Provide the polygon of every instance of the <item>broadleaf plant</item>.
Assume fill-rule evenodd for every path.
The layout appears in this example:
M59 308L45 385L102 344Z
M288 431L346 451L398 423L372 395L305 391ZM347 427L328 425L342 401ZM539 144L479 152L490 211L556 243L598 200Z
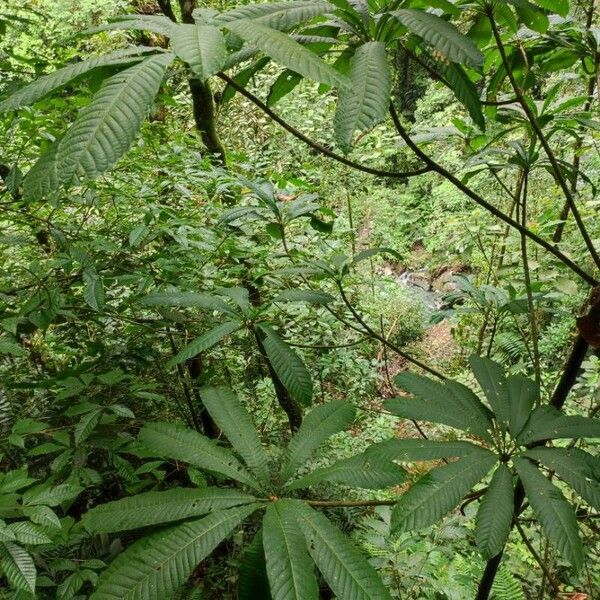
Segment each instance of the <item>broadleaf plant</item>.
M405 480L406 472L390 458L371 450L300 477L295 474L330 436L344 430L354 420L355 410L349 403L338 401L314 407L290 441L279 469L266 454L248 413L235 394L226 388L204 387L200 390L206 408L231 444L231 448L224 447L195 431L165 422L146 423L139 434L139 440L149 453L164 459L183 462L214 474L215 484L206 487L173 489L146 492L95 507L83 516L83 525L92 534L118 533L153 526L153 532L137 541L123 551L102 575L91 598L104 600L142 597L147 600L171 597L186 581L196 566L248 519L257 520L256 513L260 513L260 527L252 561L260 562L255 553L263 552L272 600L318 600L319 594L315 566L333 592L341 598L390 598L379 577L363 555L328 518L316 510L321 501L310 501L310 486L316 482L328 482L372 489L399 485ZM260 573L248 573L242 564L240 575L241 596L249 584L248 578L260 577ZM365 457L376 472L386 473L384 477L375 477L367 464L361 477L352 461L364 462ZM229 487L218 487L224 477ZM294 494L297 489L303 490L301 497ZM350 462L353 468L343 468Z
M487 358L471 357L474 374L482 389L487 405L466 386L449 380L439 383L424 376L402 373L394 381L408 396L388 400L385 407L399 417L440 423L465 432L474 441L457 443L427 441L407 444L406 440L392 440L381 445L387 456L400 460L458 459L427 472L400 498L392 512L392 528L397 531L423 528L431 525L458 505L472 489L492 472L488 488L480 488L477 495L482 497L476 519L475 540L484 558L489 559L503 551L515 517L515 489L519 479L533 511L549 541L577 571L583 566L583 551L574 509L548 475L554 473L597 510L600 506L600 475L597 459L580 448L543 446L548 442L600 437L600 420L592 418L566 415L551 406L539 406L539 390L535 382L518 375L506 376L501 365Z

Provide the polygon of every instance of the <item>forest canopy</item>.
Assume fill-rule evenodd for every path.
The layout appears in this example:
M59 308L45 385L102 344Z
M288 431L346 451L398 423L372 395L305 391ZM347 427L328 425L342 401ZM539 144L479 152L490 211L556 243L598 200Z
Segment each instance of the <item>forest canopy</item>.
M154 0L2 0L0 18L0 597L9 599L106 600L369 600L410 599L455 600L600 599L600 360L600 230L597 191L600 180L600 8L596 0Z

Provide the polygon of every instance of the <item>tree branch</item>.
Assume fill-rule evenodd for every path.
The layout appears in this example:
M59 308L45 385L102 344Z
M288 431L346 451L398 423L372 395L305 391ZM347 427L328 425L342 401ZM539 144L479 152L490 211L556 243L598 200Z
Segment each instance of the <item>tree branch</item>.
M598 285L598 281L561 252L557 248L492 205L467 186L446 169L421 150L412 140L402 125L393 105L390 105L390 112L395 125L398 132L409 148L424 162L429 166L431 171L438 173L466 195L489 212L532 240L552 254L590 285L594 286Z
M382 177L405 179L429 172L431 169L428 165L412 171L403 172L389 171L377 169L360 164L350 160L332 151L323 145L309 138L300 131L288 123L273 111L263 102L257 97L224 73L219 73L218 76L229 85L249 100L259 108L273 120L290 133L318 152L343 164L354 169L377 176Z
M492 30L505 70L518 101L525 113L551 164L555 178L561 188L579 229L581 235L596 266L600 267L600 259L579 212L570 189L560 166L538 122L537 117L533 112L514 76L493 14L493 8L488 7L488 16Z

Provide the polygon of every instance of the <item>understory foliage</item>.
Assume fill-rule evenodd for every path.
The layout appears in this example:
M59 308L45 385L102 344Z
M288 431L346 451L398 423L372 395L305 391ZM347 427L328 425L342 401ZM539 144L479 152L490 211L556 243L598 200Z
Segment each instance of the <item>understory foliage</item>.
M280 600L424 598L541 598L579 591L593 598L599 587L597 512L600 508L598 361L600 309L596 186L599 179L597 100L600 53L598 17L592 0L295 0L259 3L178 1L9 2L0 9L0 225L0 455L0 589L6 598L112 599L221 598Z

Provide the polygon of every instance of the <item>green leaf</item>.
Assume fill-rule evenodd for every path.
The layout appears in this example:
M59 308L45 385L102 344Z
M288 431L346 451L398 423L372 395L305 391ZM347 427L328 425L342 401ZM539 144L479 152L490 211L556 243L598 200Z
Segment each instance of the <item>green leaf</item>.
M288 94L302 81L302 76L288 69L282 72L271 86L267 98L267 106L271 107Z
M539 441L553 439L582 438L600 438L600 420L579 416L567 416L551 406L545 405L537 408L532 412L524 428L517 438L520 443L524 445Z
M232 78L237 84L244 88L254 76L258 72L264 68L270 61L270 57L262 57L252 63L247 67L237 72ZM227 84L224 89L221 98L221 103L223 104L229 102L235 95L237 91L234 87L229 84ZM229 64L233 59L234 55L230 55L228 62L223 69L227 69L234 65ZM225 213L223 213L219 219L227 222L224 218ZM249 207L241 207L245 209Z
M226 388L209 387L207 386L200 389L201 398L204 405L217 425L227 438L235 450L242 458L251 470L261 482L269 482L270 478L267 456L263 448L253 423L247 411L233 392Z
M152 534L138 541L117 557L103 573L100 578L95 592L90 596L90 600L164 600L172 597L176 590L186 581L198 564L208 556L219 544L223 539L227 538L244 519L258 509L257 504L212 513L201 519L184 523Z
M305 540L297 521L297 507L299 503L294 500L280 500L269 505L266 511L263 522L263 542L268 576L273 600L318 600L319 592L312 562L307 549Z
M336 299L331 295L324 292L314 290L292 289L285 289L273 300L276 302L305 302L317 305L324 304L328 304L334 301Z
M460 501L471 489L478 482L483 478L497 461L497 456L487 450L481 449L451 463L434 469L422 477L404 494L400 497L392 512L392 527L394 531L404 531L421 529L432 525L457 506Z
M394 380L398 387L412 394L415 398L396 398L389 400L385 403L386 408L396 415L406 418L430 421L471 432L489 441L491 439L488 432L493 427L489 412L472 391L462 384L450 380L440 383L423 376L411 373L400 373Z
M482 109L481 101L477 89L474 84L461 66L454 63L445 64L428 60L425 57L423 60L432 66L434 70L439 73L457 98L469 112L469 114L474 123L483 131L485 131L485 120Z
M524 456L538 461L556 473L561 479L567 483L587 502L593 507L600 510L600 459L580 449L574 448L534 448L525 452Z
M311 403L313 392L313 386L311 377L305 365L292 348L286 344L272 328L263 324L257 325L263 335L261 341L270 364L283 385L293 398L302 404L307 405Z
M542 7L552 12L559 14L563 18L568 16L569 10L569 0L532 0L537 4Z
M248 43L258 48L265 54L280 64L308 78L320 83L324 83L334 86L343 86L347 84L347 79L332 67L326 63L315 54L295 41L288 35L251 20L241 20L227 23L227 28Z
M354 131L364 132L384 120L389 109L391 89L391 77L385 45L381 42L373 41L361 45L355 52L351 60L349 73L350 85L340 89L334 123L336 141L343 151L347 152L351 149Z
M61 523L59 518L55 512L50 508L46 506L30 506L26 507L23 507L23 514L33 522L46 527L50 527L61 528Z
M482 106L479 93L477 89L462 67L454 63L444 64L437 63L436 68L446 81L458 100L464 105L474 123L484 132L486 128L485 119L482 110Z
M280 477L282 482L286 482L295 472L301 466L309 459L317 448L333 435L347 428L355 420L356 410L350 403L340 400L336 400L312 409L305 417L301 426L292 438L288 446L285 459L281 468Z
M249 293L246 288L235 286L229 287L221 287L216 290L218 294L231 298L245 315L249 314L251 308L251 304L249 298Z
M458 457L466 456L481 449L481 447L465 441L439 441L420 439L392 439L369 446L368 452L380 460L394 460L406 462L417 461L427 461L445 458Z
M139 439L146 447L162 456L185 462L197 467L218 473L236 480L256 489L260 488L257 482L230 451L224 448L217 446L215 442L192 430L173 424L161 422L146 423L140 432Z
M451 61L479 69L483 66L483 56L471 40L465 36L452 24L432 13L409 9L402 9L389 13L408 29L433 47Z
M549 26L549 20L545 13L538 7L526 0L503 0L506 2L514 6L520 21L532 30L542 34L546 32Z
M533 407L539 400L539 386L532 380L521 375L515 375L507 378L507 391L510 409L509 420L509 428L511 436L515 438L520 434L528 419Z
M23 197L26 201L39 200L50 195L58 189L61 183L57 168L56 157L58 152L60 140L56 140L49 148L36 162L31 168L24 179L23 186Z
M508 424L510 416L510 407L506 385L506 380L503 367L497 363L488 358L472 355L469 360L472 370L488 401L497 420L502 422Z
M575 513L558 488L554 485L527 459L514 456L513 461L526 492L526 496L544 531L550 542L554 545L561 555L565 558L579 571L583 563L583 549L579 534Z
M240 505L247 504L257 501L253 497L235 490L208 487L199 489L176 488L165 491L153 491L135 495L97 506L83 515L82 522L87 530L93 533L110 533L162 524L197 516Z
M154 293L142 299L141 304L148 306L165 306L188 307L197 307L229 314L236 315L237 313L225 302L216 296L206 293L186 292L182 292L178 290L170 290L170 291Z
M146 113L150 108L164 76L167 66L173 61L173 54L162 53L151 57L108 78L90 104L81 110L76 120L52 152L56 153L54 166L47 164L48 158L41 157L42 164L34 174L35 179L34 188L51 190L56 189L57 177L60 184L71 184L75 178L95 178L111 168L129 148L142 123ZM40 172L47 178L40 182ZM25 181L32 175L30 171Z
M103 414L103 408L93 410L83 415L76 425L74 432L74 441L76 446L78 446L88 438L100 421Z
M166 367L169 368L186 361L209 349L229 335L242 328L242 324L238 321L227 321L215 327L196 339L181 350L172 358L167 362Z
M391 597L378 575L355 545L350 542L327 518L303 503L297 503L298 523L304 535L308 546L309 552L324 578L336 597L346 600L390 600Z
M263 544L263 533L261 528L256 534L251 542L244 548L238 571L237 592L237 600L272 600L269 583L266 571L266 565Z
M338 461L332 465L318 469L288 484L286 488L290 490L305 488L324 481L343 484L353 487L372 489L381 489L398 485L406 479L406 470L390 461L383 461L380 456L369 450L358 455Z
M50 74L37 78L31 83L23 87L0 103L0 113L31 105L50 93L73 81L79 77L100 67L125 65L142 60L145 53L156 52L156 48L138 46L117 51L68 65Z
M189 65L192 70L200 79L204 80L220 71L225 64L228 56L225 40L220 31L215 27L204 25L178 24L174 26L171 38L171 46L174 52L178 57Z
M487 560L499 554L503 549L511 529L514 510L514 492L512 475L507 465L501 464L494 473L488 489L483 498L477 513L475 527L475 540L483 558Z
M147 31L170 37L172 34L174 23L164 16L160 15L120 15L110 22L88 29L82 33L91 34L103 31L112 30L138 30Z
M213 19L216 24L221 25L244 19L250 19L274 29L283 30L288 29L319 15L334 11L335 7L327 2L316 0L298 0L291 2L278 2L244 5L220 14Z
M24 492L22 498L23 504L31 506L37 505L56 506L73 500L84 490L80 486L67 483L54 486L46 484L42 484L29 489Z
M83 295L85 301L90 307L96 311L100 311L104 307L105 297L103 283L101 278L93 268L86 268L83 273L83 280L85 284Z
M51 540L40 526L28 521L20 521L18 522L10 523L5 530L9 531L17 542L28 545L35 545L51 543Z
M10 585L19 590L35 594L36 578L36 568L33 560L30 554L24 549L9 541L4 542L0 542L0 566L4 574Z

